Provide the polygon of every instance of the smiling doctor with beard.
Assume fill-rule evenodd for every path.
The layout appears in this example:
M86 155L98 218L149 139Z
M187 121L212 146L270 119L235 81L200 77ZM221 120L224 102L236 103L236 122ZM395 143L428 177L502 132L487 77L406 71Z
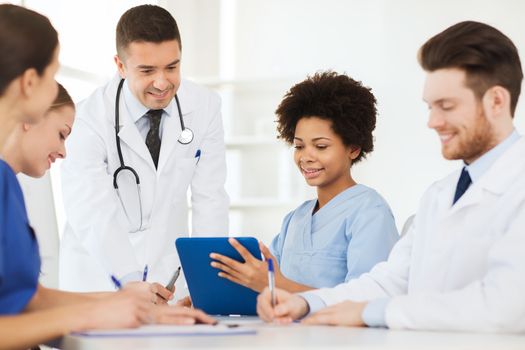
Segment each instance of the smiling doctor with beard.
M228 234L228 198L224 188L226 173L224 138L220 109L220 100L217 95L180 77L181 53L181 41L176 22L169 12L157 6L141 5L128 10L121 18L117 26L117 53L115 60L119 74L77 106L77 121L68 143L69 154L62 167L63 192L67 223L61 243L60 258L60 288L73 291L114 290L110 277L114 275L123 283L145 280L165 285L180 264L174 244L175 238L189 235L187 193L191 185L192 235L220 236Z

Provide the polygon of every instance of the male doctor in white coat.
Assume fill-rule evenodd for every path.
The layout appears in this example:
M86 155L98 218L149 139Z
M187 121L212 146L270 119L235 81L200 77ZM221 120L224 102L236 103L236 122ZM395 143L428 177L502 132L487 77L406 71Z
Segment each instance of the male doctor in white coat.
M330 289L321 289L296 296L277 289L277 307L271 308L270 293L267 289L258 298L258 312L263 319L287 322L310 315L301 322L308 324L327 324L357 326L380 326L399 329L505 332L525 332L525 139L519 136L513 126L513 117L520 92L523 75L518 52L511 40L494 28L478 22L461 22L428 40L419 51L419 61L427 73L423 96L430 109L428 126L436 131L441 141L443 156L447 159L462 159L465 166L432 185L424 195L410 230L394 247L387 261L376 265L368 274Z
M166 292L159 284L166 285L180 264L174 243L176 238L189 235L188 222L187 192L191 185L192 219L192 235L220 236L228 233L228 198L224 188L226 172L224 140L219 96L180 77L181 53L181 40L175 19L163 8L151 5L141 5L128 10L119 21L116 35L117 53L115 60L119 75L78 105L75 127L68 141L68 159L63 163L62 178L67 224L61 243L60 256L60 288L73 291L95 291L116 289L109 277L113 275L123 283L145 279L156 283L161 295ZM116 136L116 113L118 113L118 140ZM129 168L116 172L122 166ZM181 286L182 277L176 285Z

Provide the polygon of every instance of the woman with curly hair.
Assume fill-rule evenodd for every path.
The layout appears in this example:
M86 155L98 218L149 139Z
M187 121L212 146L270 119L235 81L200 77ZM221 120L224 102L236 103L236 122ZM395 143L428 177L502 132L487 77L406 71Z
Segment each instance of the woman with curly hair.
M373 189L358 183L352 177L351 168L373 150L373 132L376 122L376 100L370 90L348 76L329 71L317 73L291 88L276 111L279 137L295 148L294 161L308 185L317 187L317 198L305 202L284 218L281 231L274 239L269 249L260 242L260 248L266 260L272 259L276 267L275 276L276 287L292 292L299 292L316 288L331 287L357 277L371 269L376 263L386 260L391 249L399 237L392 212L384 199ZM212 266L221 270L220 276L259 292L268 285L267 264L250 255L233 237L230 242L246 260L243 264L218 254L212 254Z

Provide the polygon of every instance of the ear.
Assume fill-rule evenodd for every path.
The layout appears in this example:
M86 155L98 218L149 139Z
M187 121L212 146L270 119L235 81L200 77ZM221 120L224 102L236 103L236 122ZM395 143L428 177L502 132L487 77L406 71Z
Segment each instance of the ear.
M29 68L21 75L20 80L21 95L27 98L31 98L33 95L39 79L39 77L38 73L35 68Z
M21 128L23 132L25 132L29 131L29 130L32 126L31 124L27 123L21 123Z
M348 152L349 157L352 161L354 160L359 156L361 152L361 148L356 146L350 146Z
M496 85L488 89L485 93L482 98L482 102L485 114L489 117L510 116L510 95L509 91L505 88L501 86Z
M126 68L124 63L122 59L117 55L115 55L114 58L115 63L116 63L119 74L123 80L124 79L126 78Z

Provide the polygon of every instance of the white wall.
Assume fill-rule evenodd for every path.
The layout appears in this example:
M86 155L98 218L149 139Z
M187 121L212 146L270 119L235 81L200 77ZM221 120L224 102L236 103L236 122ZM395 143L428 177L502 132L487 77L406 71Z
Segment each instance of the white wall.
M248 161L233 161L229 164L230 190L239 192L239 200L232 212L235 233L255 234L268 242L278 230L282 218L288 210L313 194L291 167L291 152L288 165L280 152L277 160L268 157L280 147L274 133L273 112L285 92L291 85L318 70L331 69L347 73L372 88L379 102L379 115L375 137L375 150L369 158L353 170L358 181L377 189L390 203L400 228L408 216L415 211L421 194L428 185L460 165L442 160L438 138L426 127L427 110L421 98L424 75L416 61L416 51L430 36L461 20L479 20L498 27L514 41L525 61L525 37L523 29L524 2L520 0L478 1L460 0L323 0L166 0L158 2L173 12L181 29L183 45L183 74L221 90L224 100L223 112L232 160L248 156ZM116 23L123 10L140 2L95 0L86 2L50 0L46 1L25 1L27 5L48 14L61 34L63 68L59 77L77 100L85 96L99 83L113 73L114 33ZM257 194L261 199L266 192L283 192L283 186L294 187L284 195L290 197L290 202L258 201L242 202L242 194ZM524 124L523 102L519 104L515 123L522 132ZM263 140L249 147L238 141L238 135ZM52 200L46 193L27 199L48 203ZM224 85L229 79L232 83L229 91ZM47 224L50 229L55 221L50 219Z
M235 64L232 80L260 82L262 92L267 81L284 81L297 82L317 70L331 69L347 73L372 88L379 102L379 115L375 137L375 150L368 159L353 169L358 181L378 189L390 203L400 228L408 216L416 210L418 200L425 189L433 182L460 165L442 159L438 139L426 126L428 110L421 98L424 75L416 60L417 50L426 40L454 23L465 20L479 20L495 26L512 38L525 60L525 36L523 30L523 15L525 11L525 2L519 0L487 1L434 0L430 1L406 0L383 0L365 1L331 0L320 1L312 0L222 0L235 10L234 22L227 25L235 27L233 60ZM201 33L214 30L206 26L208 17L198 12L182 11L180 20L186 40L203 38ZM199 49L209 50L205 42L184 52L185 63L201 55L213 60L213 54L200 55ZM271 106L263 106L267 112L266 117L270 126L274 118L270 111L274 110L280 100L276 98ZM519 130L523 130L524 120L521 112L523 108L518 107L516 122ZM192 65L187 74L199 77L199 67ZM169 2L176 17L181 2ZM275 91L275 96L282 96L286 89ZM268 224L260 228L265 235ZM209 3L205 0L192 2L203 4ZM268 220L280 221L278 215ZM248 113L245 118L253 118L253 113ZM259 164L261 170L266 164Z

